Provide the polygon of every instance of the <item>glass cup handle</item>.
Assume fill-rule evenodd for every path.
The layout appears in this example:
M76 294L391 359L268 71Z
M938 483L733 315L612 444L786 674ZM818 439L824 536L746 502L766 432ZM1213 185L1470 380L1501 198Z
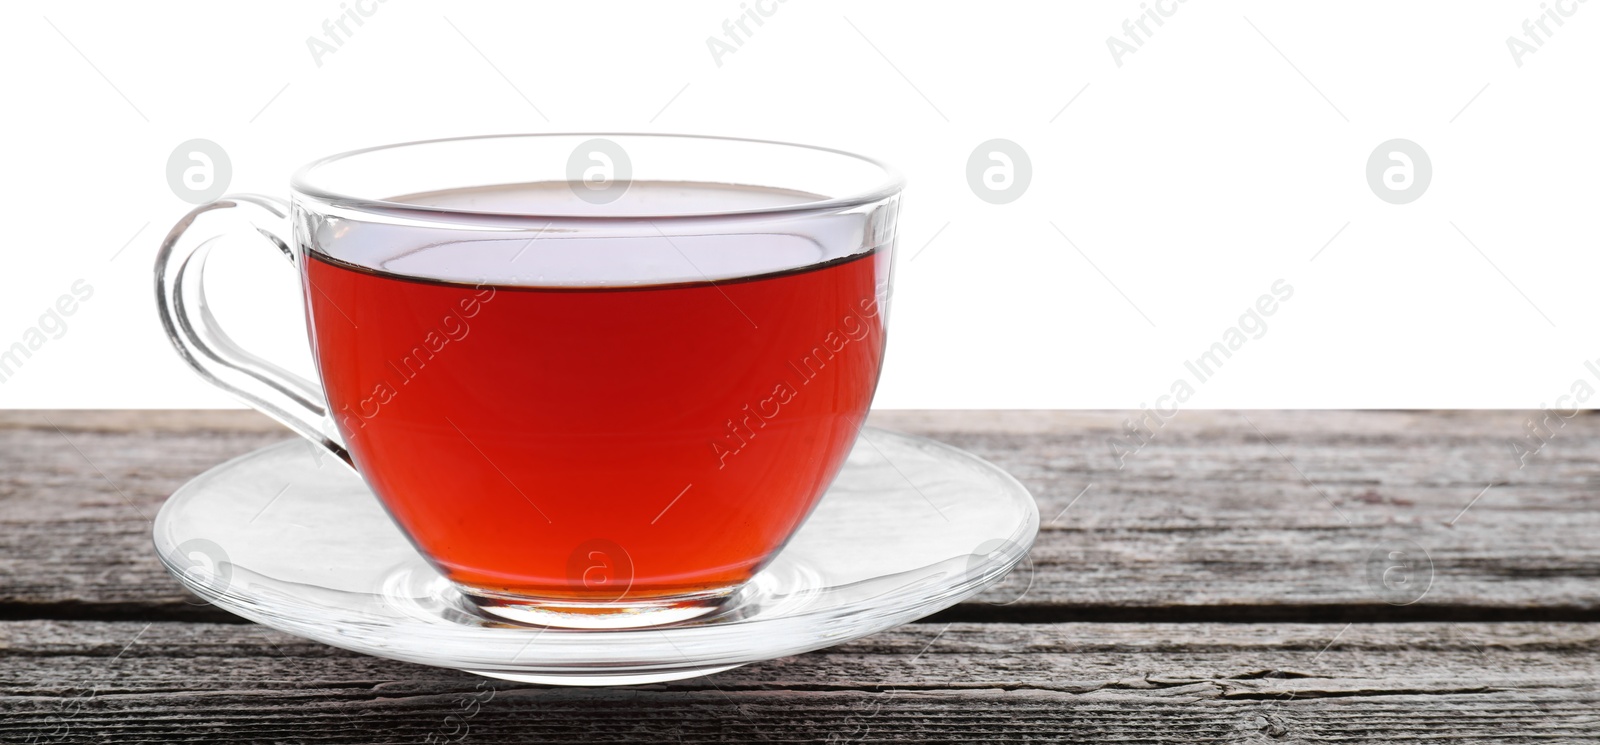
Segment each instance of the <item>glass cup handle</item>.
M203 378L303 436L350 464L349 452L328 415L325 395L319 385L241 348L220 327L209 308L204 287L206 260L215 241L226 234L252 232L266 238L293 264L298 263L295 251L281 233L289 214L289 205L278 197L237 193L193 209L173 227L162 243L155 265L157 304L165 331L180 356Z

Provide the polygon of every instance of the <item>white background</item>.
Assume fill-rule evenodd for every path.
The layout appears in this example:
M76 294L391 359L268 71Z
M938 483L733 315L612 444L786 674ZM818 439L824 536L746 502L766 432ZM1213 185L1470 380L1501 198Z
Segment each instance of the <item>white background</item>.
M741 3L452 3L388 0L319 66L306 46L341 7L341 3L8 3L2 13L6 236L0 280L0 348L12 345L79 278L95 291L54 338L0 386L0 407L205 407L237 405L186 370L159 332L150 267L160 237L189 207L168 189L164 165L176 144L195 137L217 141L232 155L232 190L285 194L288 174L305 160L361 146L448 136L521 131L657 131L732 135L822 144L887 159L907 173L889 359L877 404L887 408L1141 407L1173 383L1278 278L1296 293L1187 405L1193 407L1539 407L1566 393L1600 351L1600 313L1595 312L1600 2L1561 1L1576 12L1518 67L1505 42L1541 11L1539 2L1317 4L1188 0L1117 67L1106 42L1142 11L1137 0L1095 3L846 3L788 0L719 66L706 46ZM242 342L310 371L293 273L261 246L225 267L222 319ZM1389 138L1413 139L1432 157L1433 181L1418 201L1398 206L1379 200L1365 182L1368 154ZM964 174L972 149L992 137L1014 140L1031 155L1033 183L1018 201L996 206L976 198Z

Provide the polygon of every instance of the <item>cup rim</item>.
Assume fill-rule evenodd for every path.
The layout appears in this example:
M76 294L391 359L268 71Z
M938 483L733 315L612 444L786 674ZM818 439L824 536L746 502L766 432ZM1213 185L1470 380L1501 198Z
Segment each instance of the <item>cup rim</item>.
M560 223L652 223L750 217L766 219L842 211L892 198L903 190L906 181L900 171L884 161L835 148L765 139L693 134L636 132L566 132L528 133L524 132L435 138L359 148L316 159L296 170L290 178L291 189L297 194L344 208L368 212L399 214L417 218L437 218L502 222L536 221L543 224ZM573 214L471 210L415 204L353 195L316 185L313 175L320 167L363 154L431 144L480 140L558 137L653 138L672 138L710 142L730 142L796 148L846 157L869 164L882 171L882 179L871 188L843 196L764 208L598 216Z

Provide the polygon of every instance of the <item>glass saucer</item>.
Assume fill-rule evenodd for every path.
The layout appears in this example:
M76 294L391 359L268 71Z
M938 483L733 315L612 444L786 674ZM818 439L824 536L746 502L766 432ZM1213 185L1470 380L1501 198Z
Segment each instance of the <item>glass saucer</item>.
M834 645L923 617L961 601L1002 578L1028 552L1038 529L1037 507L1026 489L1008 474L971 454L925 439L866 427L837 479L807 521L770 565L713 614L674 625L631 629L575 630L513 624L483 615L417 553L356 474L310 443L289 442L260 449L213 468L182 487L165 503L155 522L155 548L168 569L198 596L244 618L306 638L363 653L523 682L572 685L641 684L696 676Z

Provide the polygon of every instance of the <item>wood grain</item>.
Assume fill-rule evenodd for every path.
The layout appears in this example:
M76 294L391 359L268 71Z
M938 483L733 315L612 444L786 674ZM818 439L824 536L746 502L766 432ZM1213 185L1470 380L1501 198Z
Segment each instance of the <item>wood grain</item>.
M1043 739L1089 742L1578 742L1600 737L1600 628L1592 624L1048 624L926 624L909 626L834 648L675 683L608 690L555 689L493 681L462 673L357 655L257 627L226 624L26 621L0 623L0 740L73 742L144 739L170 741L447 742L466 734L469 742L582 741L1029 741Z
M1511 453L1528 415L1515 412L1182 412L1120 466L1108 445L1130 415L1116 412L888 412L873 415L878 426L923 434L970 450L1010 470L1036 494L1045 523L1030 566L978 598L928 620L826 650L671 684L602 690L541 688L359 655L248 624L188 597L153 559L149 520L171 490L222 460L288 438L276 424L249 412L0 412L0 620L0 661L0 742L858 742L1076 741L1101 743L1600 742L1600 474L1600 417L1570 418L1524 466ZM1383 602L1365 576L1368 553L1398 538L1417 542L1433 560L1432 586L1420 602L1399 607Z
M1128 415L1110 412L878 412L877 425L922 434L969 450L1009 470L1034 491L1044 523L1030 566L979 598L947 613L945 620L1069 621L1213 620L1217 621L1600 620L1600 469L1600 416L1571 418L1522 469L1508 443L1522 434L1526 414L1514 412L1196 412L1182 412L1119 468L1107 443ZM224 619L193 602L160 569L149 547L149 521L165 497L192 476L228 458L287 437L277 425L252 412L5 412L0 421L0 618ZM1367 555L1398 538L1423 546L1433 563L1433 584L1419 603L1393 606L1377 595L1366 573Z

